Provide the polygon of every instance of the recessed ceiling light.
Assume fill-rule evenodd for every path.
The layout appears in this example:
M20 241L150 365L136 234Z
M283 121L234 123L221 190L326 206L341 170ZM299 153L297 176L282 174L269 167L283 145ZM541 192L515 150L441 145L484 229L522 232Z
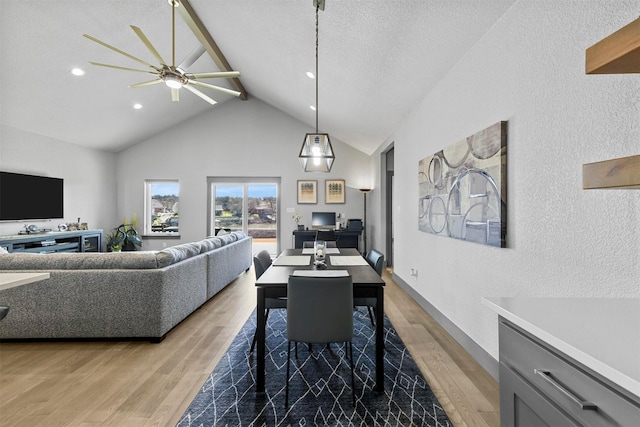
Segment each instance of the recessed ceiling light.
M143 104L137 103L133 105L133 108L138 110L144 107L141 105Z
M306 72L307 77L311 78L309 79L314 79L314 75L311 71L307 71L309 72Z
M310 108L312 111L316 111L316 107L312 105L311 104Z
M76 76L81 76L85 75L85 71L83 69L79 68L72 68L71 71L72 74Z

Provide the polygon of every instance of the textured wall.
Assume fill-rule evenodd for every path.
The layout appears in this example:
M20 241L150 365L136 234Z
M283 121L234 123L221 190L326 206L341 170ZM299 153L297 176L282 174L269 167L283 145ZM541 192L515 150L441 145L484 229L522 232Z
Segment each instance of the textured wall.
M286 211L291 206L303 215L301 223L309 225L312 211L332 211L344 213L348 218L360 218L362 214L362 196L356 189L361 186L360 180L369 170L369 156L333 138L332 143L336 157L331 173L304 173L297 157L306 132L313 131L309 127L255 98L246 101L234 100L225 103L206 113L136 145L118 154L118 186L117 193L119 210L125 215L129 212L143 213L143 184L145 179L178 179L180 183L180 216L187 219L180 223L181 242L199 240L205 236L207 224L207 177L225 177L229 176L248 177L281 177L281 189L280 236L282 249L291 247L294 222ZM344 179L347 187L346 204L324 204L324 179ZM300 178L318 180L318 204L297 205L297 182ZM163 239L146 239L143 246L147 249L160 249Z
M76 222L79 216L82 222L87 222L90 228L111 227L117 220L115 208L115 185L116 179L113 172L115 167L115 154L90 149L6 126L0 124L0 169L4 171L64 178L64 220L17 222L0 222L0 235L10 235L24 229L24 224L36 224L42 228L51 228L57 231L57 224L65 222Z
M521 1L512 7L427 96L389 140L394 142L396 191L394 211L395 235L395 272L484 349L497 358L497 316L480 303L483 296L563 296L640 297L640 190L582 190L581 164L640 153L640 75L587 76L584 72L585 49L635 19L640 8L640 1ZM507 249L497 249L418 232L417 171L418 160L501 120L508 120L508 208ZM409 275L412 268L419 270L417 279Z

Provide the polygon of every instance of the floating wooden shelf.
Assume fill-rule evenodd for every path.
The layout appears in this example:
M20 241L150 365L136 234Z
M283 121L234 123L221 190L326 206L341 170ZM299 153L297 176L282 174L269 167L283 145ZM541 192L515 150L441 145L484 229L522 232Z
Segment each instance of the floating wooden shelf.
M614 188L633 189L640 189L640 155L633 156L592 163L583 165L583 189L610 189Z
M586 74L608 74L631 73L640 73L640 17L634 21L612 34L590 47L586 51Z

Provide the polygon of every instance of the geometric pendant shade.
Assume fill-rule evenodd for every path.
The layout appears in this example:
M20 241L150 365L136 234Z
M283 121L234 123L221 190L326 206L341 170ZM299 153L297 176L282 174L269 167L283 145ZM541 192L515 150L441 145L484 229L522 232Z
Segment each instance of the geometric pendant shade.
M306 133L298 158L305 172L330 172L335 156L328 133Z
M319 27L318 20L319 10L324 10L325 4L325 0L314 0L316 24L315 29L316 36L315 55L315 73L314 77L315 81L315 133L306 133L298 158L305 172L330 172L335 158L335 156L328 133L319 133L318 128L318 58L319 36Z

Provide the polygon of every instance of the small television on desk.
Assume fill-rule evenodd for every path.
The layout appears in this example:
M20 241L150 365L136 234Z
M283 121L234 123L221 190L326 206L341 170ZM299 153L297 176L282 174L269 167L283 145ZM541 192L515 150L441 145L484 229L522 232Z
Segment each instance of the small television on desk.
M335 212L312 212L312 216L311 220L312 224L312 229L318 230L319 229L334 229L336 222L336 216Z

